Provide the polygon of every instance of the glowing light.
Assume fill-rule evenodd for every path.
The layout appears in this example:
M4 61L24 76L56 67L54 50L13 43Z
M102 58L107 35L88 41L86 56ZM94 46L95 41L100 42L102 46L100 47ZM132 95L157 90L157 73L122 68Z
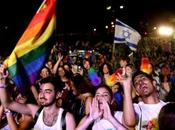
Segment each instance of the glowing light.
M114 22L112 20L111 25L114 25Z
M120 5L120 9L123 9L125 7L122 5Z
M111 10L112 7L111 6L107 6L106 8L107 10Z
M156 30L157 28L158 27L153 27L153 30Z
M158 29L158 34L164 36L171 36L172 35L174 31L172 27L168 26L160 26Z

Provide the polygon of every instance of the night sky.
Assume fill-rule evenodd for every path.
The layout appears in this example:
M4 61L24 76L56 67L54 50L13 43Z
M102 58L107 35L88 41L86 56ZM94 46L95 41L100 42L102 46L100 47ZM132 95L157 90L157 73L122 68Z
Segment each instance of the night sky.
M57 5L57 33L61 34L68 33L85 33L93 31L93 28L96 28L99 33L105 31L104 27L116 18L120 19L120 20L139 31L142 34L144 34L144 31L149 31L152 27L157 25L162 22L169 22L174 24L175 18L175 1L171 0L112 0L58 0ZM42 2L42 0L1 0L0 14L1 18L0 23L0 36L1 40L0 49L0 55L8 54L12 50L33 16ZM111 10L105 10L108 5L112 6ZM124 9L121 10L119 7L120 5L124 5Z

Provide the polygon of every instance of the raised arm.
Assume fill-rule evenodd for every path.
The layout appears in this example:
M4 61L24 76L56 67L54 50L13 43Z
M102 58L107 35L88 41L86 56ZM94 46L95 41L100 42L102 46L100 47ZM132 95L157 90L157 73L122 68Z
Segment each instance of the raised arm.
M1 65L0 68L0 98L1 102L4 107L19 113L30 115L31 115L33 118L35 114L39 107L37 105L27 104L29 105L25 104L21 104L14 101L10 99L10 97L6 89L7 85L6 82L8 75L4 66L5 65ZM4 73L5 71L6 73Z
M92 122L93 123L94 120L92 120L94 119L87 115L84 117L83 117L78 125L75 130L86 130L89 126Z
M3 116L4 110L4 108L1 104L0 106L0 123L1 125L1 121Z
M31 91L38 105L40 105L40 103L38 99L38 96L39 94L35 86L33 84L30 88Z
M63 59L63 55L62 57L61 53L58 53L58 59L53 68L53 72L51 72L55 75L57 72L58 66L59 66L62 59Z
M132 87L131 76L126 77L120 76L120 82L122 83L124 92L124 97L123 112L123 118L124 124L128 127L135 127L136 123L136 115L135 113L133 104L132 99Z

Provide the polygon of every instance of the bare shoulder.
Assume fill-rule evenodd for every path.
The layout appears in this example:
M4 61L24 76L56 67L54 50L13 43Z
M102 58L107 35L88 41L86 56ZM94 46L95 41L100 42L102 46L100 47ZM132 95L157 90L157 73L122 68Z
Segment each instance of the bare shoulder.
M66 118L65 116L66 120L66 129L70 130L74 130L76 126L75 120L73 114L69 113L71 112L66 112Z
M73 114L69 112L66 112L66 119L69 118L74 118Z
M66 122L70 123L69 122L75 123L75 119L72 113L68 112L67 111L65 117L66 121Z

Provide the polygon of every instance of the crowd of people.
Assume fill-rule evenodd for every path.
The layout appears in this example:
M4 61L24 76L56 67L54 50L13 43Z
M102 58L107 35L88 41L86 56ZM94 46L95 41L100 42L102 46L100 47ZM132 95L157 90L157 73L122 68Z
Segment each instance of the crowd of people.
M164 130L166 129L171 130L175 129L173 122L174 118L175 84L175 56L172 54L162 57L162 61L157 65L156 65L150 61L150 73L146 73L139 69L141 64L132 62L131 61L129 56L123 56L117 59L118 66L114 65L113 58L106 53L95 52L93 49L80 51L68 47L64 52L62 44L56 44L53 48L47 61L44 65L35 84L32 85L29 90L21 94L17 87L6 72L7 67L1 63L0 70L0 130L7 130L70 130L131 130ZM89 69L94 68L95 72L100 79L101 83L94 87L94 85L89 77ZM106 83L110 76L115 73L117 79L114 84L115 85L110 86ZM121 68L122 73L116 73L117 68Z

